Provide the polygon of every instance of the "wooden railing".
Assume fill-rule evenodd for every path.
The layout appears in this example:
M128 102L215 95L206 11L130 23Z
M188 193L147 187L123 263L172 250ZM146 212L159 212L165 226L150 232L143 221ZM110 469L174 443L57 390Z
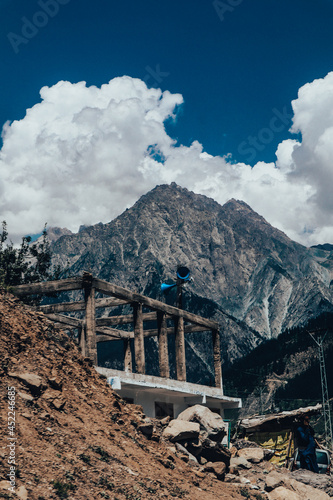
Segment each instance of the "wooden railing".
M84 290L84 301L70 302L45 305L39 307L51 320L70 329L75 328L79 330L79 342L83 356L89 357L97 366L97 343L106 341L123 339L124 345L124 365L125 371L132 371L131 339L134 339L134 354L137 373L145 374L145 364L144 337L158 336L159 362L160 377L170 378L168 347L168 334L175 334L176 374L178 381L186 381L185 339L183 334L192 332L211 331L212 336L215 378L215 386L222 389L222 377L219 326L217 322L201 317L186 311L93 277L90 273L85 272L82 277L77 277L54 281L22 285L13 287L13 293L20 297L31 295L43 295L51 293L78 290ZM132 314L127 314L100 318L96 318L96 308L118 307L129 303L132 307ZM60 313L75 311L85 311L85 319L79 319ZM156 320L157 329L144 329L144 322ZM133 331L120 330L113 327L125 324L133 324ZM97 292L109 296L105 298L94 298ZM167 327L167 319L172 319L173 327ZM143 307L150 308L151 312L143 312Z

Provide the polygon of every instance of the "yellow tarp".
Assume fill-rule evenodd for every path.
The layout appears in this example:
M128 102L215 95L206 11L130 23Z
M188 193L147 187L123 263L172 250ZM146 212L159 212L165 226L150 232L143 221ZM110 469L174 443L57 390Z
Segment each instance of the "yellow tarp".
M290 430L282 430L284 431L266 432L256 432L252 434L247 435L246 439L247 439L256 443L262 447L267 449L274 450L274 455L270 461L275 464L280 465L284 465L286 459L289 442ZM289 456L292 456L293 452L293 443L290 451Z

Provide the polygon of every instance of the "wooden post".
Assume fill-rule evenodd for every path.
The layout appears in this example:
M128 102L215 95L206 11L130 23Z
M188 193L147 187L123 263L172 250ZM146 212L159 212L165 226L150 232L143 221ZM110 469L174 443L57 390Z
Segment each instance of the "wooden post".
M221 360L220 341L220 337L219 330L212 330L213 350L214 363L215 383L215 387L220 388L222 389L222 393L223 393L222 373Z
M83 321L79 330L79 345L81 349L81 353L83 357L85 357L87 356L86 347L85 330L85 322Z
M183 317L177 317L179 318L174 318L175 322L175 332L176 366L176 370L177 380L182 381L186 381L186 371L185 348L184 325L184 321Z
M160 377L170 378L168 350L168 340L167 325L166 314L162 312L158 312L157 316L158 330L158 338L159 360L159 367Z
M131 340L132 339L128 338L124 340L124 371L127 372L132 372L133 368L132 367L132 359L131 344Z
M85 316L86 340L86 351L87 355L92 361L94 365L97 365L97 353L96 330L95 307L95 289L92 285L92 275L88 273L84 273L83 278L83 282L86 308L85 309L86 318Z
M141 374L145 374L145 362L144 341L143 328L142 307L142 303L137 303L133 305L134 327L134 347L135 355L136 371Z
M286 457L285 464L285 466L288 470L290 458L291 445L292 443L293 433L294 432L290 431L289 436L287 452Z

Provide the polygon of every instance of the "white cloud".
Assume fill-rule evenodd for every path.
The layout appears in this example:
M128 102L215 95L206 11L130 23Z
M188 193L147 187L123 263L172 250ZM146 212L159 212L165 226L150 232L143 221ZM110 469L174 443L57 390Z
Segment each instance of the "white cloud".
M294 114L292 132L301 133L302 141L286 139L277 147L277 164L258 162L253 168L245 164L233 164L230 157L215 157L203 152L203 146L196 141L189 147L177 146L165 131L164 122L169 118L174 118L177 107L184 101L181 95L147 88L143 81L127 77L117 78L99 88L86 86L85 82L74 84L62 81L52 87L41 88L41 102L28 110L24 119L5 125L3 129L3 147L0 154L0 211L2 219L6 220L13 237L40 231L47 220L49 226L62 226L76 231L81 224L92 224L111 220L157 184L173 181L198 193L207 194L222 204L232 197L243 200L275 226L283 230L294 239L305 244L333 242L332 180L333 134L333 72L324 77L300 88L298 99L292 102Z

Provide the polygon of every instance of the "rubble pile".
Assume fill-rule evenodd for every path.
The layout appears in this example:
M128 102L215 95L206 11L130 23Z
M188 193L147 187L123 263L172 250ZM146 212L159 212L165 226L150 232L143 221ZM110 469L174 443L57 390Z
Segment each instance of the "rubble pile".
M240 486L221 482L211 473L203 474L182 460L183 453L173 453L159 436L153 434L147 439L154 425L147 423L141 407L125 403L96 371L90 360L82 357L77 345L42 314L26 306L9 294L0 292L0 499L25 500L57 500L61 498L72 500L108 499L113 500L145 500L187 498L192 500L243 499ZM9 419L11 410L15 413L15 421ZM13 450L7 444L14 443ZM256 500L250 493L249 499ZM14 483L13 491L8 489ZM13 456L14 464L9 463Z
M172 420L168 417L162 420L150 419L145 418L142 431L150 426L150 432L146 435L148 439L162 440L169 443L168 449L173 453L180 456L183 461L190 464L200 477L213 476L218 480L226 483L240 486L245 497L251 490L257 499L278 500L327 500L333 496L333 483L330 476L316 474L309 471L301 470L291 472L285 468L278 467L269 461L275 453L271 450L265 449L250 441L237 439L229 451L222 443L226 430L226 425L221 417L207 408L200 405L196 405L187 409L179 415L177 419Z
M0 425L0 499L15 500L57 500L61 498L72 500L108 499L113 500L145 500L185 498L193 500L241 500L314 499L325 500L331 496L330 484L315 484L310 477L300 477L285 470L278 470L266 460L266 452L255 448L238 450L234 446L230 451L221 444L225 431L225 425L221 417L200 406L189 408L173 421L168 418L163 420L149 419L144 415L141 407L125 403L96 371L90 360L81 356L78 346L41 313L25 306L12 296L0 292ZM9 420L10 412L14 413L16 421ZM14 464L9 463L13 456Z

